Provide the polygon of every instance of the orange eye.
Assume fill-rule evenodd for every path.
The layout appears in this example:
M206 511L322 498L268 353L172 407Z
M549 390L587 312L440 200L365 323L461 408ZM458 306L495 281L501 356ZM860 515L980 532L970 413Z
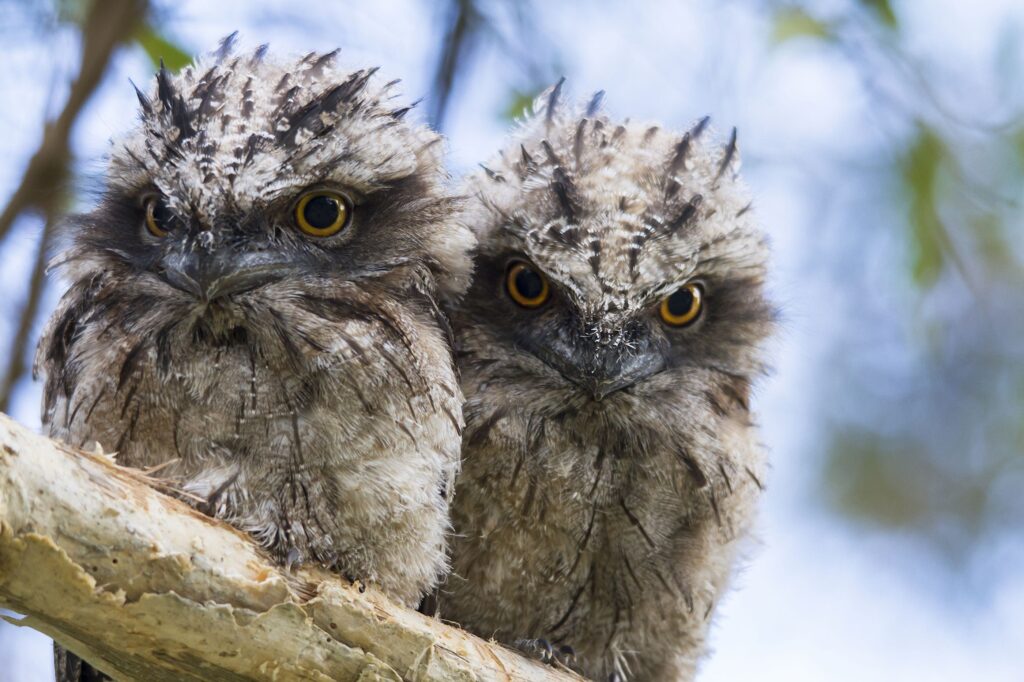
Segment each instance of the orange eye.
M506 277L506 286L509 296L519 305L525 308L534 309L539 307L547 301L550 295L550 288L546 277L526 263L522 262L515 262L509 267Z
M168 233L170 216L165 204L161 198L155 197L150 197L145 202L145 222L147 229L154 237L161 238L166 237Z
M348 224L351 213L351 205L348 199L340 193L327 190L320 190L307 193L300 198L295 210L295 218L297 225L302 232L310 236L322 238L332 236L339 232Z
M661 319L667 324L674 327L682 327L692 323L698 318L703 308L703 290L699 284L687 284L663 300L659 309Z

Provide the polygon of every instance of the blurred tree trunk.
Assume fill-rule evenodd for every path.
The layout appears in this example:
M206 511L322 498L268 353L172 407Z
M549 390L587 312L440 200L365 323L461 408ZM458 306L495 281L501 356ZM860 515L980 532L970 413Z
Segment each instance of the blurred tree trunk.
M0 243L4 240L19 216L34 212L43 215L44 225L38 246L38 254L27 288L28 294L21 308L5 371L0 384L0 411L8 411L14 386L26 371L25 359L32 326L37 314L44 284L46 257L57 221L67 202L66 184L71 158L69 142L71 132L85 104L100 84L116 47L129 40L144 20L148 7L148 0L93 0L82 28L82 54L80 70L71 86L67 102L57 118L45 125L42 141L29 162L20 183L0 215Z

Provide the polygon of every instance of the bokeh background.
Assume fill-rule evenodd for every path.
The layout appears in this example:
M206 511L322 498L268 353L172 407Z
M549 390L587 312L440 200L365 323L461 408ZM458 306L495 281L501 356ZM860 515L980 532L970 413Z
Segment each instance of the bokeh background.
M43 274L53 228L65 211L87 209L102 185L103 158L111 138L135 121L136 100L129 79L144 87L160 57L175 70L235 29L247 48L267 41L278 54L340 48L347 64L382 64L386 73L402 77L409 99L424 98L415 112L449 135L452 171L459 176L489 156L534 95L563 74L577 98L604 88L608 110L616 116L655 120L680 129L707 113L723 132L737 125L746 176L775 249L772 289L786 316L783 330L771 348L775 371L755 396L773 464L755 555L720 611L713 633L714 654L702 668L704 681L746 680L1024 680L1024 71L1024 4L1018 0L717 0L618 2L439 0L206 2L199 0L0 0L0 409L37 428L40 388L28 373L36 337L63 287ZM0 681L52 680L49 641L28 629L1 624Z

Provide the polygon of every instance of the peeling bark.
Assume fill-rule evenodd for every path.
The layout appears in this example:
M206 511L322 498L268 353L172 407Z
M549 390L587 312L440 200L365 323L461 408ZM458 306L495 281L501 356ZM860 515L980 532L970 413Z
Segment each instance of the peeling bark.
M142 473L115 465L109 457L77 451L32 433L0 414L0 605L26 616L12 622L41 631L118 680L522 680L551 681L580 679L572 674L531 661L505 649L393 603L371 586L364 589L317 567L285 572L264 556L248 536L156 490Z

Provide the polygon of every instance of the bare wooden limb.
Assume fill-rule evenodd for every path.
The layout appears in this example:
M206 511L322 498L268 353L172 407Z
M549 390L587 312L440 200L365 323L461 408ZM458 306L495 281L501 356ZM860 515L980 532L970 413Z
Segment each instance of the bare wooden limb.
M16 623L42 631L117 679L162 680L523 680L550 681L580 679L574 675L522 658L515 653L393 603L371 586L365 590L321 569L299 569L287 574L265 558L249 537L154 489L143 474L116 465L106 456L80 452L31 433L4 415L0 414L0 605L27 616Z

